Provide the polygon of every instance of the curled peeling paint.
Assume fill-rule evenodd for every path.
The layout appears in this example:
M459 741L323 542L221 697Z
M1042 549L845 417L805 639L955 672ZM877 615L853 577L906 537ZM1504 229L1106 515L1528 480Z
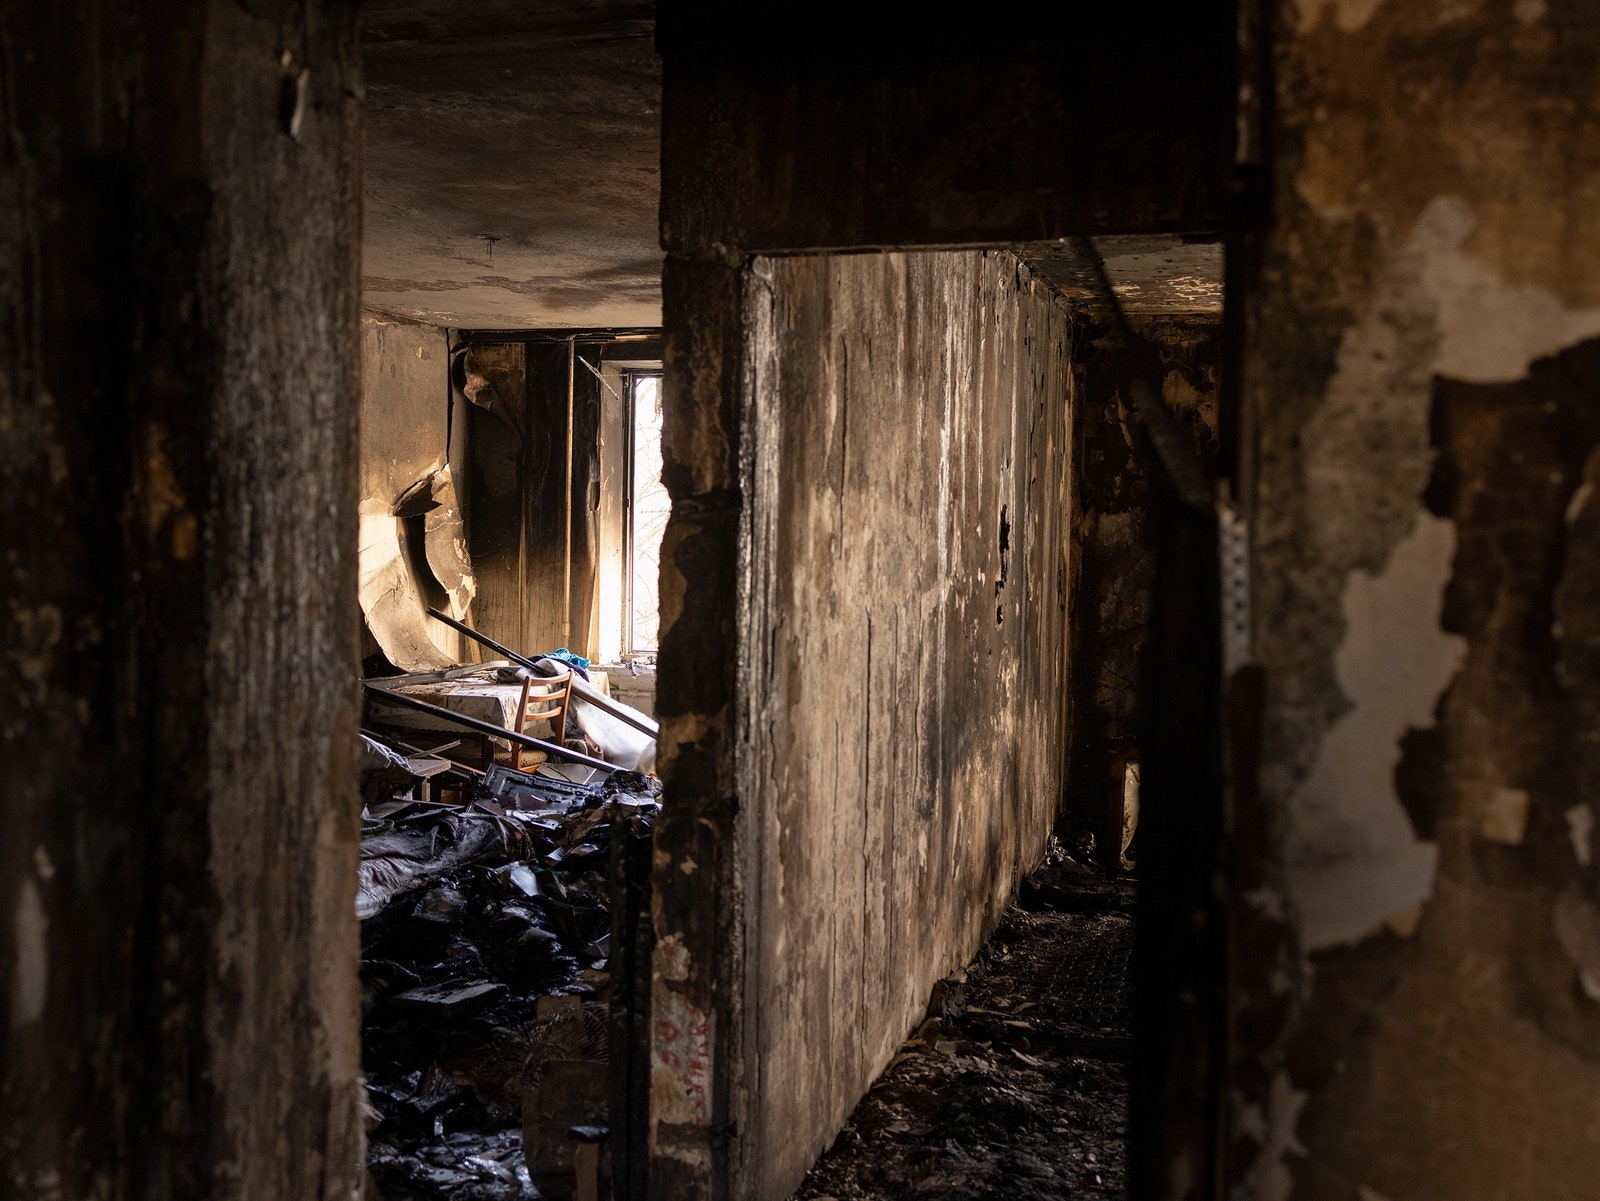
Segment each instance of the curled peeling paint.
M15 1029L41 1021L45 1013L48 994L47 921L37 884L32 880L24 880L20 888L14 916L15 962L11 994L11 1025Z
M1437 698L1461 666L1466 640L1439 629L1439 615L1455 544L1454 524L1422 511L1410 535L1397 544L1380 576L1356 570L1347 578L1344 599L1347 634L1335 658L1339 682L1352 707L1327 733L1307 780L1291 800L1288 869L1290 891L1302 920L1303 943L1309 951L1360 940L1430 897L1438 856L1438 846L1418 839L1397 794L1393 778L1402 739L1409 730L1431 727Z

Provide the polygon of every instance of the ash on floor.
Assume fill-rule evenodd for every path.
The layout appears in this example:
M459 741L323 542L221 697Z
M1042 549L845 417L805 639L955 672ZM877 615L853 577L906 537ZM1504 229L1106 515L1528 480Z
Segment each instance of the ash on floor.
M1084 883L1024 896L1035 905L1052 902L1080 912L1011 910L971 967L936 986L928 1018L898 1054L795 1194L795 1201L868 1198L970 1199L1125 1198L1130 1023L1128 979L1133 930L1130 883Z

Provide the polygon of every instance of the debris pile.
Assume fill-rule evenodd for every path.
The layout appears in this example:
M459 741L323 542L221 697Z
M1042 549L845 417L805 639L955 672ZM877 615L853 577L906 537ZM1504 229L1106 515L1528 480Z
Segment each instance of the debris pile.
M572 1195L594 1180L606 1131L606 1070L614 879L613 863L648 839L661 784L653 777L620 770L586 783L496 766L475 779L462 804L448 804L403 797L366 804L357 914L362 918L363 1050L369 1105L369 1174L383 1201L507 1201Z

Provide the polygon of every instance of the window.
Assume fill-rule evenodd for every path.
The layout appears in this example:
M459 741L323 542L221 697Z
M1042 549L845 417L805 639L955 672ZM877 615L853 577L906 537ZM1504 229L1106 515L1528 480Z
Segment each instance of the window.
M630 372L625 376L629 408L625 527L625 554L622 646L627 657L655 656L659 643L659 586L661 541L672 505L661 479L662 390L660 373Z

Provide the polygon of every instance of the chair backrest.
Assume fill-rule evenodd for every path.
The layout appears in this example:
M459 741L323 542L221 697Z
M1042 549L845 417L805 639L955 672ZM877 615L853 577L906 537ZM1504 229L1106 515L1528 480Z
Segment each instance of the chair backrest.
M515 726L516 733L524 733L528 725L541 720L550 719L554 731L552 741L559 743L564 736L566 712L569 704L573 671L568 669L559 674L550 676L531 675L524 679ZM513 747L513 760L518 769L522 768L525 755L532 751L519 745Z

